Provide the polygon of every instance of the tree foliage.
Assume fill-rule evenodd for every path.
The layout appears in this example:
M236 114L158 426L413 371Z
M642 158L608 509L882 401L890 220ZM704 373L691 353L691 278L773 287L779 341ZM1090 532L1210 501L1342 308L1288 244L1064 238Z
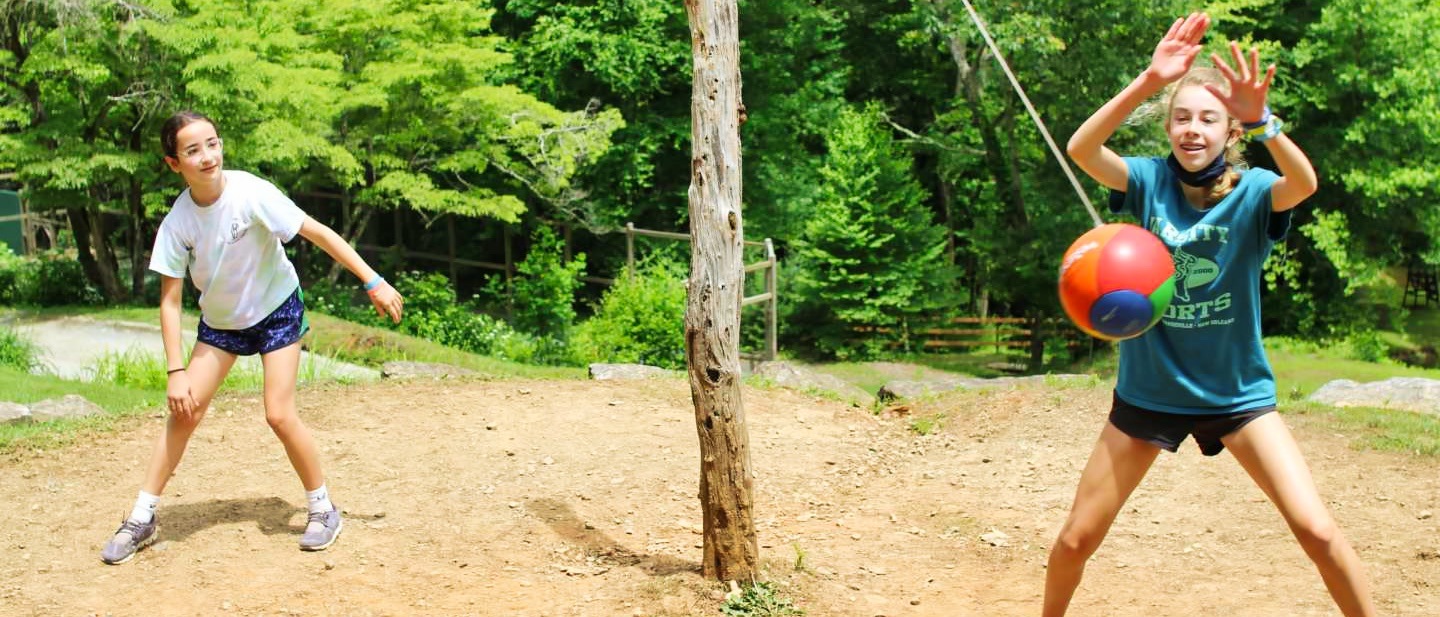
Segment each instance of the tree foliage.
M476 3L429 0L0 0L0 166L37 212L69 222L86 279L111 301L140 294L153 227L181 186L158 158L157 124L175 109L197 108L220 122L230 166L266 175L292 193L338 196L337 227L349 238L373 237L377 212L418 219L422 240L428 225L448 216L531 226L560 223L602 232L632 222L646 228L683 230L690 170L690 44L683 6L670 0L501 1ZM960 0L746 0L740 3L746 229L751 237L773 237L785 261L786 347L813 345L827 326L834 354L845 323L897 323L959 311L1058 315L1054 289L1058 255L1092 223ZM1029 0L975 5L1053 136L1062 143L1095 109L1133 78L1174 16L1200 7L1214 18L1206 50L1221 52L1230 40L1257 46L1278 68L1270 103L1321 173L1322 189L1295 212L1294 230L1269 263L1266 300L1267 331L1327 338L1373 326L1385 274L1414 261L1440 265L1440 113L1440 5L1422 0L1215 0L1198 7L1178 2ZM1162 155L1168 147L1157 123L1136 117L1109 144L1121 154ZM901 306L914 285L898 274L907 268L944 270L943 301ZM624 262L618 245L597 240L585 249L593 267ZM941 230L892 255L886 244L927 225ZM1254 165L1271 166L1263 147L1246 152ZM1099 203L1104 191L1082 176L1084 191Z

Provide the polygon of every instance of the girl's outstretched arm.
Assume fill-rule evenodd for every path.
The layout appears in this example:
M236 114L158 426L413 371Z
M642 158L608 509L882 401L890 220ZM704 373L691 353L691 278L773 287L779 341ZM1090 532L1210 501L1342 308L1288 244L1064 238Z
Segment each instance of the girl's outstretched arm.
M1082 170L1106 187L1122 191L1127 188L1128 168L1121 157L1104 145L1123 122L1139 105L1188 71L1200 49L1200 41L1209 25L1209 17L1203 13L1193 13L1175 21L1155 49L1149 66L1117 95L1107 102L1079 127L1067 144L1067 153Z
M298 233L319 247L362 281L367 283L380 277L349 244L329 227L315 220L307 215ZM376 288L367 291L374 307L381 316L389 316L395 323L399 323L403 309L403 297L389 283L382 280Z
M187 371L188 363L183 353L181 327L183 279L161 275L160 300L159 308L162 338L167 370L167 405L172 413L189 415L199 407L192 395Z
M1276 70L1272 63L1264 72L1260 71L1258 48L1251 48L1248 61L1243 57L1238 44L1232 42L1230 46L1235 68L1230 67L1218 54L1211 54L1211 60L1230 84L1229 96L1213 86L1207 85L1207 89L1224 103L1230 113L1244 123L1251 124L1266 120L1266 98ZM1315 170L1302 150L1282 132L1264 142L1282 176L1271 186L1272 210L1278 212L1289 210L1314 193L1318 187L1318 178Z

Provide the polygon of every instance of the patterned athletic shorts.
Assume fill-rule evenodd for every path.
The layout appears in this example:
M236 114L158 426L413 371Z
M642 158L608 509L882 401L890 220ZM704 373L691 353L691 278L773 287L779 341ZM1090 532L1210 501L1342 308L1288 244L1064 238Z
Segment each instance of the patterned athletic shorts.
M202 315L198 328L197 341L235 355L244 356L259 354L263 355L286 347L299 341L309 328L301 292L298 287L276 310L253 326L240 330L224 330L212 328L205 323Z

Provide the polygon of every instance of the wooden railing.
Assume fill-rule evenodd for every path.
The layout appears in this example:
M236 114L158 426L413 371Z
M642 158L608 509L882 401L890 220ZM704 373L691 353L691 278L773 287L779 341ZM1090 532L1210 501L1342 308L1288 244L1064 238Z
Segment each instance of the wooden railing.
M1029 370L1039 370L1047 345L1054 338L1061 338L1066 349L1072 352L1088 348L1093 351L1098 342L1085 334L1063 319L1053 318L1039 320L1023 317L988 316L984 317L956 317L941 326L915 330L909 336L913 348L931 351L960 350L979 350L990 346L997 353L1011 352L1018 357L1016 363ZM868 335L894 336L894 329L886 327L861 326L854 329L858 334Z

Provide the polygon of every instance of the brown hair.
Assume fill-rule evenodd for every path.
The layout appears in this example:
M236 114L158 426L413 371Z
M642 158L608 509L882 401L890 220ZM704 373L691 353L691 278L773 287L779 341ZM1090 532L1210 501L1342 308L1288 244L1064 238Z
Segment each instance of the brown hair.
M206 116L194 111L187 110L178 112L170 116L163 124L161 128L161 144L165 155L173 158L177 157L177 139L178 131L191 123L204 121L216 128L217 136L219 131L215 122Z
M1205 196L1206 205L1210 206L1219 202L1235 188L1247 164L1239 148L1239 134L1243 132L1240 121L1227 111L1226 115L1229 126L1229 133L1225 150L1223 155L1228 166L1226 171L1210 185ZM1185 87L1212 85L1222 92L1229 94L1229 85L1219 70L1209 67L1197 67L1192 69L1169 87L1164 97L1165 118L1164 122L1167 129L1171 120L1174 96Z

